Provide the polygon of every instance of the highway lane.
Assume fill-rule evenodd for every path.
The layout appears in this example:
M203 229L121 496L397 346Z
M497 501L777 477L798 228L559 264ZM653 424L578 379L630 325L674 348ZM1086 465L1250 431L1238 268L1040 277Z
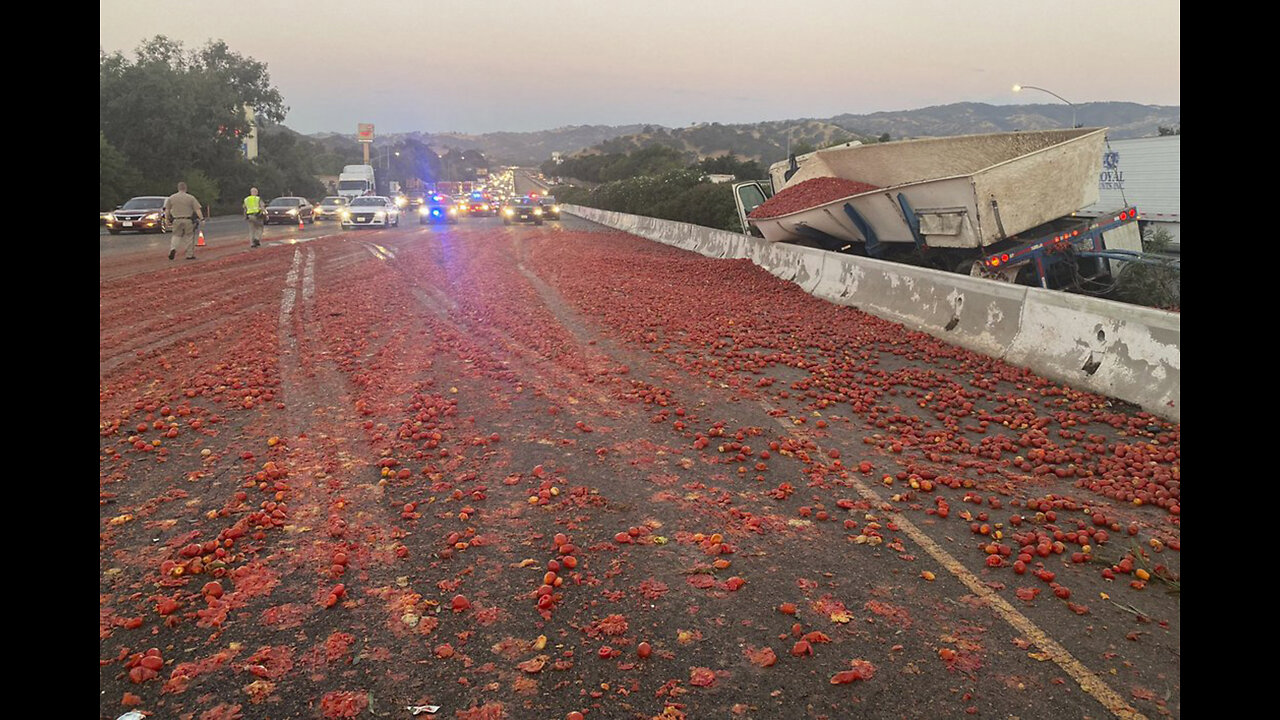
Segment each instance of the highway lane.
M100 233L100 273L104 278L162 268L170 264L181 264L184 259L181 250L174 262L167 259L171 235L155 233L123 233L113 236L102 229ZM221 258L233 253L249 250L249 227L244 217L238 216L215 216L202 223L206 246L197 249L197 262ZM301 227L294 225L269 225L264 228L263 243L268 246L296 244L344 232L337 221L318 221ZM406 227L417 227L407 219L402 224Z
M205 229L209 246L193 264L166 260L167 237L112 236L101 244L101 335L103 660L115 657L118 645L191 648L177 659L206 662L191 691L165 693L169 711L202 712L200 688L245 686L218 654L240 652L234 667L262 667L280 707L316 707L337 692L362 692L384 704L441 704L455 711L504 702L511 717L557 717L590 707L598 717L655 717L674 701L693 717L844 717L852 705L867 717L1133 717L1180 713L1179 607L1167 581L1136 590L1133 569L1108 582L1101 573L1133 550L1143 571L1177 567L1177 518L1165 509L1107 499L1076 483L1126 457L1152 482L1178 470L1178 429L1037 380L1022 372L812 298L745 263L711 260L575 220L507 227L497 218L467 218L457 225L343 232L330 225L269 229L266 247L250 252L242 219L214 218ZM255 529L231 547L224 608L200 590L209 575L162 576L163 561L191 562L180 550L244 523ZM106 662L101 684L159 701L158 684L129 685L120 663ZM157 587L186 604L172 624L155 614ZM549 560L568 556L579 564L553 572L550 608L538 608ZM309 673L276 673L284 661L308 664ZM1027 546L1033 557L1025 574L1012 565ZM861 678L845 686L831 681L853 667ZM338 581L349 598L325 607ZM652 643L653 659L637 661L639 642ZM551 538L568 534L573 552Z

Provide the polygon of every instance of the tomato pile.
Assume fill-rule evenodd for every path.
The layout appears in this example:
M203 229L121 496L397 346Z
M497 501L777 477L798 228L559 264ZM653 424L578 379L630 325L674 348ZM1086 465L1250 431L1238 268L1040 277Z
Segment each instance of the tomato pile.
M810 179L784 189L750 212L748 217L755 219L766 219L778 217L816 207L844 198L879 189L876 185L834 177L819 177Z

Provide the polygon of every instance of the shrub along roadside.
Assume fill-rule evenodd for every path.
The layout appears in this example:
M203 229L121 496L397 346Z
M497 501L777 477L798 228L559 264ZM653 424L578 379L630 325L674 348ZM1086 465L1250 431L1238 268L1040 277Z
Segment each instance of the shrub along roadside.
M1120 301L1168 310L1180 310L1180 269L1172 265L1167 266L1132 263L1126 263L1118 274L1112 297ZM1169 255L1172 236L1166 229L1158 228L1144 232L1143 251L1155 255Z
M565 186L554 187L552 191L560 202L581 205L598 209L665 219L730 231L741 231L733 198L731 184L703 182L701 172L693 170L675 170L656 176L644 176L605 183L592 188Z

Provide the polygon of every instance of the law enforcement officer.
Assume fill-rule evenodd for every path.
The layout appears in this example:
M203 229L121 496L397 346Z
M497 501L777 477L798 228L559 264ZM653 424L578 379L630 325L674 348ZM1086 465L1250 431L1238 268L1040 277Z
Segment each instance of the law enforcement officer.
M187 192L186 182L178 182L178 192L168 197L164 204L164 211L169 215L173 229L169 254L169 259L173 260L179 247L184 247L186 259L195 259L196 228L203 216L198 200Z
M250 234L251 248L256 248L260 246L263 235L264 223L263 206L256 187L253 187L243 202L244 211L250 227Z

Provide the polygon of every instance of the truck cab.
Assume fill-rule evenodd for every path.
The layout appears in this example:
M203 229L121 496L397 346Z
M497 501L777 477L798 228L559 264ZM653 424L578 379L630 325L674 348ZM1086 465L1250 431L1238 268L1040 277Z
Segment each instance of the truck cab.
M349 165L344 167L342 172L339 176L338 187L338 195L349 199L375 193L376 191L375 177L373 167L369 165Z

